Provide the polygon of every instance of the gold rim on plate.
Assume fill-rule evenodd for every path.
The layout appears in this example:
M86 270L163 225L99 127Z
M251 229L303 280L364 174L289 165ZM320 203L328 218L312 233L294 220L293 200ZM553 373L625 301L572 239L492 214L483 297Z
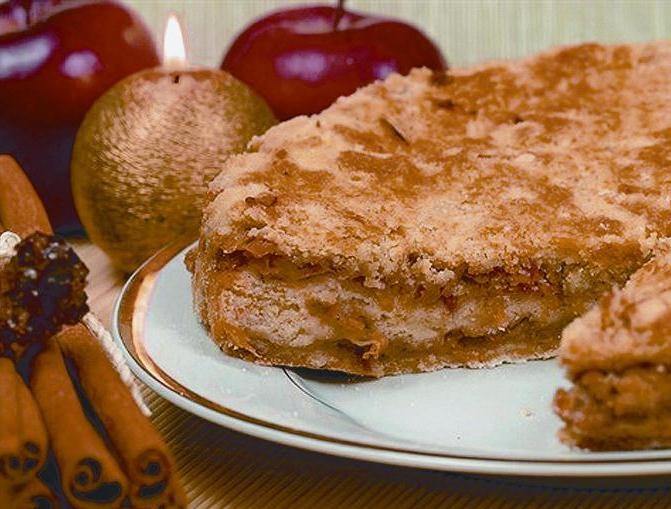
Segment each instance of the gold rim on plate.
M161 270L192 243L193 239L183 239L160 251L141 266L127 281L116 303L113 319L113 333L127 356L136 375L147 382L146 376L168 392L167 399L183 409L193 413L184 400L242 423L281 433L284 439L278 442L315 451L329 453L371 461L371 458L356 454L356 450L386 453L408 456L405 460L386 457L377 461L413 467L412 458L423 458L436 460L431 462L419 461L427 468L465 472L541 476L620 476L633 474L618 472L615 466L627 464L649 464L649 468L633 473L637 475L657 475L671 473L671 462L665 460L668 456L654 456L631 458L622 457L628 452L600 453L598 459L586 457L547 459L510 458L422 451L342 439L323 434L310 432L250 416L203 397L177 381L157 365L148 353L144 345L144 327L151 296ZM510 465L543 465L550 468L536 473L530 468L513 469ZM262 438L270 439L248 427L233 427L238 431ZM328 451L316 444L327 444L343 447L336 451ZM441 465L440 460L457 460L459 465ZM593 467L594 471L575 471L579 466ZM506 465L501 469L491 468L495 464ZM285 370L290 382L295 383ZM208 416L197 414L204 419ZM482 461L489 466L481 466ZM170 393L177 397L169 398Z

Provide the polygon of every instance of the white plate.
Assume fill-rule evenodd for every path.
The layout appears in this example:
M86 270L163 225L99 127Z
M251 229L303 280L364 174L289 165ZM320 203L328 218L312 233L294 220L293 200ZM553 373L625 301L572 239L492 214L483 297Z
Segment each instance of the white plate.
M159 253L129 280L116 304L112 330L136 375L160 395L189 412L226 427L275 442L345 457L416 467L476 473L530 476L617 476L671 474L671 450L596 454L573 450L560 443L555 435L561 424L550 408L553 394L565 382L555 361L539 361L481 370L449 369L431 373L389 377L377 380L350 379L323 373L260 366L227 356L216 347L198 321L191 302L190 277L184 266L184 251L173 248Z

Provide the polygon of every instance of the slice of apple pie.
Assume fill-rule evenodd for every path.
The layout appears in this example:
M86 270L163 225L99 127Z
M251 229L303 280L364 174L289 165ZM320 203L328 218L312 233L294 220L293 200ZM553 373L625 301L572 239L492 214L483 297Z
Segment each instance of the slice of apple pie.
M671 42L607 47L591 44L554 50L529 59L443 73L416 70L406 77L394 75L340 100L317 116L296 118L276 126L250 143L250 153L231 157L213 183L197 246L186 261L192 273L195 305L211 335L227 352L263 363L337 370L371 376L430 370L446 366L491 366L502 362L546 357L555 354L561 330L615 284L623 284L649 257L659 238L671 234L671 114Z
M671 446L671 249L666 245L656 257L635 273L623 289L614 289L601 298L598 304L587 313L570 324L563 333L560 350L560 358L575 385L569 389L560 389L555 396L555 410L566 423L560 435L564 441L584 448L614 450L665 447Z

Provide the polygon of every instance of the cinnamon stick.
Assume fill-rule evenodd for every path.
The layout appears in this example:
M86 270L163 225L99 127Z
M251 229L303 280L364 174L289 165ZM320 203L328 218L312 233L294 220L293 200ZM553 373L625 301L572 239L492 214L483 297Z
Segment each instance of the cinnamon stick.
M51 234L52 228L42 202L30 181L16 161L10 155L0 155L0 224L22 237L26 236L37 230Z
M73 361L78 379L95 412L101 421L130 481L130 496L132 507L139 509L149 509L165 507L186 507L186 498L178 478L174 460L167 446L148 418L144 416L133 399L129 390L111 364L98 341L86 326L80 324L63 330L57 337L64 355Z
M58 500L52 491L38 478L33 478L28 484L14 488L9 488L0 494L0 506L4 509L58 509L59 505Z
M56 339L52 338L47 342L45 350L36 355L31 376L31 388L43 415L55 458L60 471L64 495L75 509L111 509L121 507L128 492L128 482L119 465L85 415L69 375Z
M0 358L0 483L9 486L17 486L28 482L33 479L45 463L48 449L47 433L36 402L32 395L16 371L13 363L8 358Z

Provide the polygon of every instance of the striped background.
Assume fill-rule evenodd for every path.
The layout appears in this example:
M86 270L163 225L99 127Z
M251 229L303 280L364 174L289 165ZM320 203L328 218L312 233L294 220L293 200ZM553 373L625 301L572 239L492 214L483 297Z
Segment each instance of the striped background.
M351 0L346 3L353 9L382 14L387 13L412 22L421 27L438 43L451 64L461 66L485 60L527 55L553 45L595 40L609 42L650 40L671 35L671 3L667 0L643 0L633 1L611 0L497 0ZM162 33L167 13L172 10L181 16L187 28L191 62L214 66L219 64L230 41L249 21L275 8L292 4L309 3L304 0L129 0L147 21L156 34Z

